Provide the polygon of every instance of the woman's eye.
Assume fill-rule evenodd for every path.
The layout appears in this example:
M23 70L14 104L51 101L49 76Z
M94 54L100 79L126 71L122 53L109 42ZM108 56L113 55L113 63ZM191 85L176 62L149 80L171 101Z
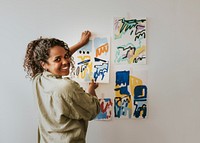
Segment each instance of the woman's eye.
M71 58L67 55L66 54L64 58L66 59L68 59Z
M60 61L60 58L57 58L53 61L58 62Z

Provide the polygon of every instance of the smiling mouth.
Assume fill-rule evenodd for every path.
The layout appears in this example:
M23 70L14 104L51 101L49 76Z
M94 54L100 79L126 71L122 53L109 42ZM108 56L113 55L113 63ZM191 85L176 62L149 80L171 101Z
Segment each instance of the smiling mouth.
M65 65L65 66L60 69L62 70L69 70L70 66L71 65Z
M60 69L63 70L65 71L69 69L69 67L64 67Z
M69 68L70 67L65 67L61 69L65 69L64 70Z

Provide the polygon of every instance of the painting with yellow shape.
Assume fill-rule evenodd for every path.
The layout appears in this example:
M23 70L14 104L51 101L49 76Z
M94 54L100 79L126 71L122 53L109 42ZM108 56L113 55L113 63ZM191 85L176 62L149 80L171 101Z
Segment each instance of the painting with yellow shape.
M131 95L129 91L129 73L131 72L127 71L117 71L116 74L116 79L115 90L114 107L114 116L117 118L131 118L132 114L132 102Z
M88 44L83 47L76 52L73 56L75 61L75 79L79 80L77 81L86 82L90 82L93 77L93 73L92 69L93 65L92 58L92 42L93 41L89 40Z
M121 71L116 71L116 82L114 92L115 90L114 107L114 117L117 118L146 118L147 112L147 88L145 84L144 85L144 80L146 83L146 72L141 71L140 70L138 75L137 71L133 71L135 72L131 73L130 70L119 70Z
M105 36L101 37L99 36L95 36L91 38L88 43L81 48L76 52L73 55L75 63L75 77L74 79L81 82L89 82L93 79L95 82L102 83L109 83L110 62L110 49L109 38Z
M133 70L132 75L130 77L130 85L131 89L130 89L132 97L133 108L133 112L132 114L133 118L146 118L147 116L147 84L146 86L147 78L147 74L145 70L139 70L141 71Z
M146 64L146 19L141 19L127 18L124 17L120 18L114 18L113 33L114 31L113 44L115 55L115 57L114 62L117 64L125 64L123 63L132 64Z
M93 76L92 71L92 64L91 57L89 56L78 56L78 59L81 59L79 60L83 62L79 62L82 63L82 67L81 65L80 68L77 72L77 77L80 79L84 79L86 81L91 81L92 77L93 79L92 74Z

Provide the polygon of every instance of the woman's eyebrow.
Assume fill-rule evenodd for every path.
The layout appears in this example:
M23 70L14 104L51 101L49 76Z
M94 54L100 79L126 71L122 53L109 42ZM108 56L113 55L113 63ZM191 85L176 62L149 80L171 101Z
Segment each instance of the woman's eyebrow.
M65 52L65 55L70 56L70 53L69 52Z
M62 57L59 55L57 55L53 57L53 59L57 59Z

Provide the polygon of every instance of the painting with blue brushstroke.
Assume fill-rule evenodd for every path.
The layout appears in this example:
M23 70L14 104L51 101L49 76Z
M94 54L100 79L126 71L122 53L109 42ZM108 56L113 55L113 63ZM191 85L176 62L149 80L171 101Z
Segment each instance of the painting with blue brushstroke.
M114 117L117 118L130 118L128 119L135 118L146 118L147 116L147 84L146 86L147 80L147 74L146 70L139 70L141 71L133 70L117 70L116 73L115 85L114 92L115 90L114 107Z
M90 82L93 78L95 82L102 83L109 83L110 62L110 41L108 37L104 36L94 36L96 37L92 37L86 45L80 49L73 55L75 62L75 79L79 81L86 82Z
M111 99L112 98L101 98L99 99L100 105L100 113L96 116L96 120L111 120L112 116L112 111L113 103Z

